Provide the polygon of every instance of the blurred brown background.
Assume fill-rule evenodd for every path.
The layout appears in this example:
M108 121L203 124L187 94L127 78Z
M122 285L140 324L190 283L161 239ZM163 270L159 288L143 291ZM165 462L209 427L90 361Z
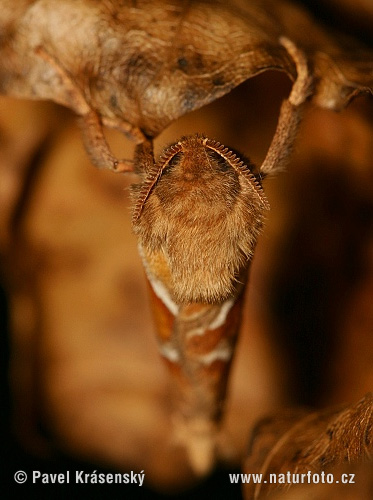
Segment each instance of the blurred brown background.
M239 489L227 484L227 470L238 469L245 453L251 428L260 417L288 404L320 407L357 400L373 388L373 164L373 98L365 95L354 100L344 112L336 113L310 107L303 122L293 158L286 172L264 183L272 207L254 259L241 334L232 373L222 443L222 465L214 477L201 482L194 478L183 451L174 444L170 435L170 402L167 374L159 358L147 298L144 277L131 229L128 187L137 178L100 171L91 166L82 145L74 116L68 111L50 103L31 102L0 98L0 243L3 316L3 373L9 384L3 384L4 398L3 411L8 473L32 466L58 473L63 467L145 472L145 498L175 492L186 497L225 489L240 499ZM247 81L221 100L178 120L157 139L156 153L166 144L188 133L202 132L246 154L258 166L262 162L274 131L281 100L289 93L290 81L281 73L269 72ZM369 41L369 32L347 0L338 4L337 24L353 19L348 28ZM130 157L134 147L115 132L107 131L109 141L118 156ZM327 22L336 2L318 2L316 7ZM136 499L140 489L123 490L123 486L110 495L131 494ZM103 494L92 488L90 498Z

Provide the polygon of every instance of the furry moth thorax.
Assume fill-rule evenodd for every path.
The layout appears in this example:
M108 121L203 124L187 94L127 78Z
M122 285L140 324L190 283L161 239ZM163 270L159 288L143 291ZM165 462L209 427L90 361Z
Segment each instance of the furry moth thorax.
M269 206L261 186L248 165L233 152L218 142L199 135L185 137L165 150L155 165L153 159L142 184L133 187L134 204L133 226L138 238L145 265L150 277L162 282L175 302L180 304L194 302L217 303L223 301L236 292L238 280L242 279L252 255L263 220L263 212Z

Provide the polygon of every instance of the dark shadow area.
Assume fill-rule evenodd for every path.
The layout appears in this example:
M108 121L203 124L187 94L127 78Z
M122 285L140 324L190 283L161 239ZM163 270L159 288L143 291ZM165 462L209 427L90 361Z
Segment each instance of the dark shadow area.
M352 2L347 6L346 2L342 5L337 2L328 2L328 0L300 0L294 2L302 5L320 22L324 24L326 28L330 28L346 35L354 37L368 45L373 47L372 17L365 15L364 7Z
M338 337L351 296L366 272L368 242L372 236L373 202L354 189L349 168L339 165L334 168L326 168L321 162L303 171L293 184L293 217L289 224L288 234L283 236L283 246L278 250L276 271L272 279L269 303L272 318L274 335L288 357L291 365L290 383L292 387L292 398L297 404L316 405L334 389L328 385L329 371L338 342Z

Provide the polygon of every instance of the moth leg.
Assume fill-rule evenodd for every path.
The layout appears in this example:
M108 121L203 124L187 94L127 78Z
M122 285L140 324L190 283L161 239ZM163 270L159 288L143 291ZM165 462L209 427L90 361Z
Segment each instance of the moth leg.
M52 56L42 47L40 46L35 49L35 53L54 68L60 78L67 96L67 100L72 108L80 117L79 123L82 132L84 145L88 153L93 164L100 168L107 168L115 172L133 172L133 163L129 160L118 160L112 153L103 132L102 122L98 113L91 108L87 102L82 92L66 71L53 56Z
M297 74L297 78L293 86L289 97L282 104L276 131L264 161L260 169L260 173L264 175L272 174L281 170L285 165L292 151L293 146L302 116L305 102L312 91L312 78L310 74L305 54L299 49L287 38L281 37L280 42L286 49L296 64Z
M139 144L147 140L147 138L140 128L134 126L127 122L123 120L119 120L118 118L113 119L106 117L102 117L102 122L104 126L118 130L120 132L128 138L133 141L137 144Z
M91 110L90 112L80 117L79 124L81 129L84 146L89 155L92 162L97 168L107 168L117 173L128 172L134 172L134 166L132 160L119 160L112 154L103 132L102 123L100 117L95 111Z

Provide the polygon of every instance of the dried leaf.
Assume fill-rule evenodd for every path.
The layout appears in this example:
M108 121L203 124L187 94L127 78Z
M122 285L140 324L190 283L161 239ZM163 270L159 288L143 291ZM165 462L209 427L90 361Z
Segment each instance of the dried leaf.
M94 164L117 171L131 171L133 166L125 161L118 161L110 151L101 129L101 124L117 128L138 142L157 135L175 119L222 96L247 79L268 69L283 70L293 79L296 73L295 64L280 42L285 37L306 54L314 74L314 102L322 107L338 110L346 105L353 96L373 89L373 51L352 40L329 33L317 24L306 11L285 1L261 0L202 1L150 0L120 2L116 0L101 2L64 0L56 3L51 0L24 0L14 9L9 0L2 0L0 12L1 43L0 50L0 87L2 94L37 99L49 99L69 107L85 118L82 125L85 144Z
M324 109L341 110L355 96L362 92L373 92L373 50L354 39L336 31L334 27L323 26L319 21L315 19L306 11L291 3L281 2L276 12L279 16L282 27L283 33L307 54L313 69L316 83L315 88L313 102Z
M285 50L278 43L279 31L274 22L263 11L257 16L257 7L250 7L244 12L216 2L143 1L135 2L93 2L88 0L55 2L50 0L26 2L22 15L10 12L1 14L0 23L7 33L1 49L1 92L23 97L51 99L79 111L79 107L70 92L66 90L59 74L48 62L37 54L38 47L42 47L60 65L83 94L89 106L97 110L101 116L119 124L124 121L141 128L147 135L156 135L174 119L223 95L248 78L268 68L282 68L290 72L292 64Z
M244 465L244 473L262 473L264 478L269 478L269 474L306 473L310 471L314 473L321 473L335 470L338 466L358 464L371 458L373 453L373 396L370 392L359 403L347 407L341 410L329 409L313 413L298 411L262 421L253 432L249 455ZM264 494L279 488L289 488L289 484L270 484L270 480L265 484L245 484L245 496L246 500L260 498Z
M2 11L0 21L3 31L1 54L1 88L4 93L35 98L51 99L76 109L76 104L53 67L36 53L41 46L57 61L83 93L88 105L99 111L101 116L118 123L125 121L141 128L149 135L157 134L174 119L223 95L246 79L266 69L280 69L294 75L294 66L278 40L284 34L307 51L319 80L317 101L322 106L334 108L342 106L356 92L373 87L373 60L372 51L340 37L329 36L305 11L287 2L257 1L239 1L223 2L195 1L187 2L152 0L119 2L114 0L102 2L64 0L57 3L50 0L24 1L14 9L13 2L2 0Z

